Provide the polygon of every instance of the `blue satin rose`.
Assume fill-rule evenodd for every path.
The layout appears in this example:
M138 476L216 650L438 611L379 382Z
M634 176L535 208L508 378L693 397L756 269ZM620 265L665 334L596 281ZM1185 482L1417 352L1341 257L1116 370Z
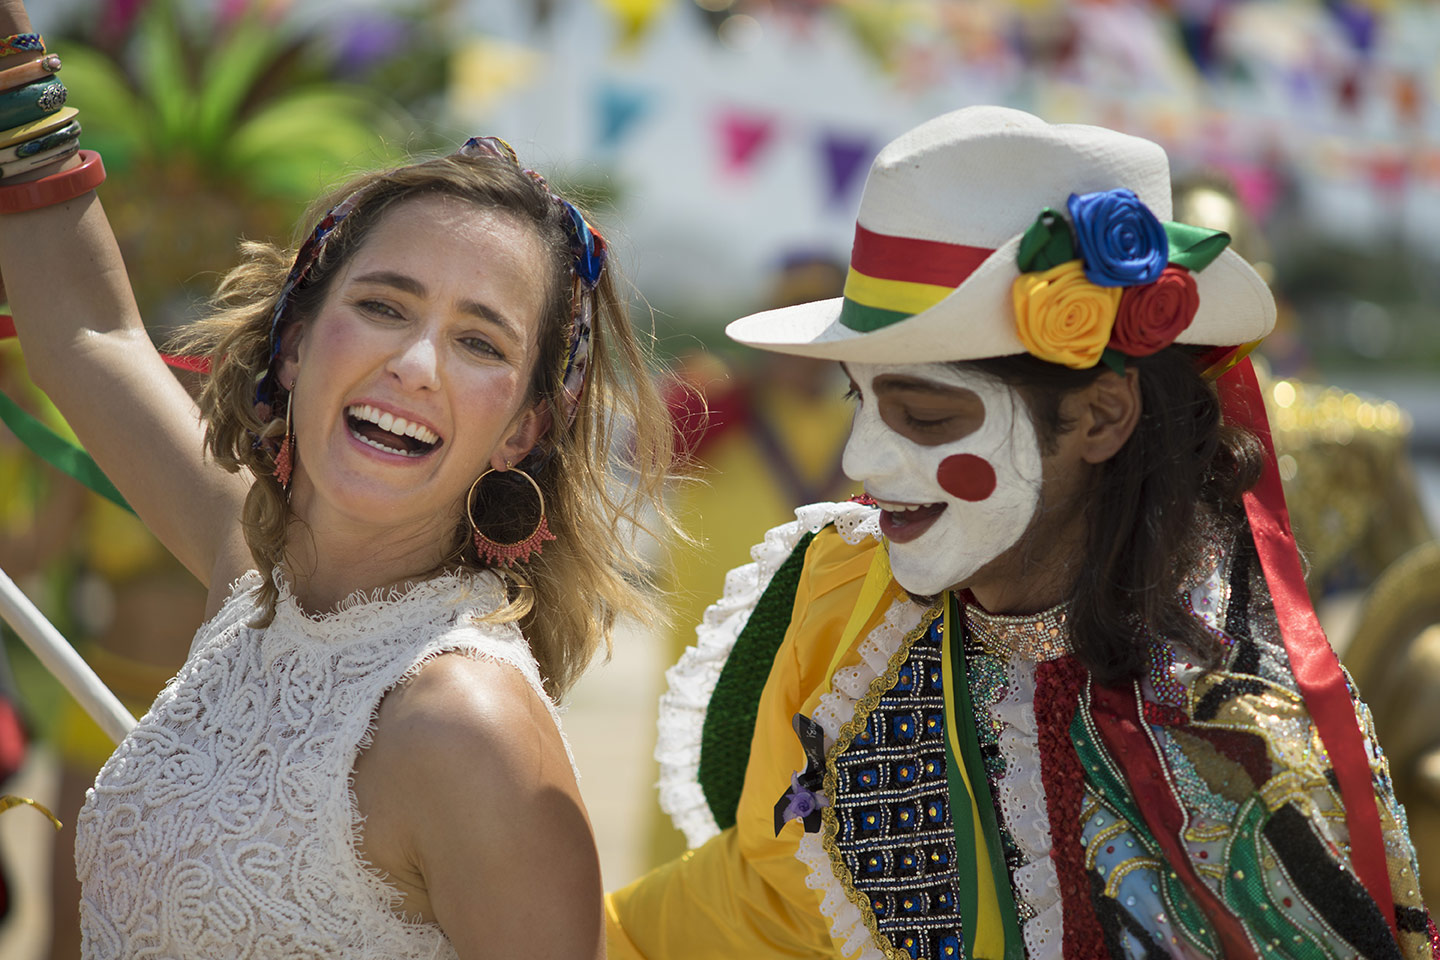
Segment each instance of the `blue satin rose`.
M1124 188L1070 197L1067 205L1073 221L1086 278L1096 286L1125 287L1152 283L1160 277L1168 262L1169 244L1163 225L1132 191Z

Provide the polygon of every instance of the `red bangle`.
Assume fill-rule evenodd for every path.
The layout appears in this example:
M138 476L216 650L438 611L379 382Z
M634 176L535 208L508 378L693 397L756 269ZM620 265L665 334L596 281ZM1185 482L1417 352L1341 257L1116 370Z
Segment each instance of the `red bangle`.
M89 150L82 150L78 152L82 161L78 166L32 181L0 187L0 214L25 212L65 202L83 195L99 186L105 179L105 171L99 153Z

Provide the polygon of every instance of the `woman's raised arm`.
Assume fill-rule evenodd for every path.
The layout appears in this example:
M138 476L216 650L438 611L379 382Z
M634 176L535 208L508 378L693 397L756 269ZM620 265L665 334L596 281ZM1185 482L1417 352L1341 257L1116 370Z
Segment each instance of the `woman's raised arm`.
M228 580L247 557L238 518L251 478L226 472L203 457L203 431L194 402L167 369L142 324L117 244L98 199L92 190L66 202L0 216L0 268L32 379L52 398L88 451L163 544L208 586L217 574ZM30 33L30 23L21 0L0 0L0 36ZM0 181L0 190L10 184L75 168L81 160L75 158Z

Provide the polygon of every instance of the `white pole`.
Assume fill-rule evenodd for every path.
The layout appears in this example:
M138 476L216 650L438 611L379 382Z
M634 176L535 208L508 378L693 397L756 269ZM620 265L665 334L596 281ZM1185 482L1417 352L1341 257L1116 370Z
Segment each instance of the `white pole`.
M135 725L136 720L85 661L4 572L0 569L0 615L111 739L117 745Z

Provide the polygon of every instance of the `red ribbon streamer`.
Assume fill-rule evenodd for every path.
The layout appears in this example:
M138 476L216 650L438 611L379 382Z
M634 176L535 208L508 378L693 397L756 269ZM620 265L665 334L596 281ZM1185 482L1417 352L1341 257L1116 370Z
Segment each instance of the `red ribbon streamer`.
M211 370L209 358L201 356L177 355L161 353L162 358L166 364L174 368L202 374L209 374ZM12 315L0 314L0 341L16 338L17 334Z
M1337 658L1321 628L1309 598L1291 528L1264 403L1251 360L1246 358L1217 381L1225 422L1250 429L1263 443L1266 457L1263 473L1255 487L1244 495L1245 508L1294 676L1335 771L1345 811L1354 870L1390 927L1396 943L1400 942L1378 811L1371 782L1369 762L1349 692Z

